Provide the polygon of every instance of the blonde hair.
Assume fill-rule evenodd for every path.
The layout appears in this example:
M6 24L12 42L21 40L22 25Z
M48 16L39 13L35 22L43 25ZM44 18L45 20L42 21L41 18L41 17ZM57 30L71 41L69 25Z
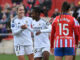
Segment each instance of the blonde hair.
M18 5L17 8L17 12L20 6L21 8L23 6L24 8L24 5Z

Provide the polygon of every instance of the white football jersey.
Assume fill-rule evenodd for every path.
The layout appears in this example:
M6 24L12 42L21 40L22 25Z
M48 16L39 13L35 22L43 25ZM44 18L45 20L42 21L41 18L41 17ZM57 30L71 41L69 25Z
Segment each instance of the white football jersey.
M33 45L31 36L31 32L27 29L21 29L21 26L25 24L30 28L31 28L32 20L32 18L28 17L24 17L21 19L20 19L17 17L13 18L13 20L11 21L11 25L12 33L14 37L14 45Z
M40 21L35 21L35 19L32 23L32 27L34 31L33 34L34 32L34 48L39 48L46 47L50 47L49 34L47 33L41 33L40 35L36 35L36 33L37 31L47 29L47 28L49 24L45 21L42 19L38 20ZM45 32L44 30L43 32Z

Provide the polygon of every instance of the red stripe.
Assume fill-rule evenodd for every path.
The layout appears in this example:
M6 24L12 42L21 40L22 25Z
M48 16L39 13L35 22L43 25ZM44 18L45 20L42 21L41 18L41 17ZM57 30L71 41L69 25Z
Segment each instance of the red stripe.
M57 39L56 41L55 39L55 49L56 47Z
M58 47L60 47L60 39L58 39Z
M76 40L72 39L72 47L74 47L75 41Z
M57 39L55 41L55 47L56 49L57 41L58 40L58 47L60 47L60 39ZM65 47L65 39L62 39L62 47ZM67 39L67 47L70 47L70 43L70 39ZM71 47L74 47L74 40L72 39L71 38L72 42L72 46Z
M63 47L65 47L65 39L63 39L63 43L62 41L63 44Z
M67 47L70 47L70 39L67 39Z

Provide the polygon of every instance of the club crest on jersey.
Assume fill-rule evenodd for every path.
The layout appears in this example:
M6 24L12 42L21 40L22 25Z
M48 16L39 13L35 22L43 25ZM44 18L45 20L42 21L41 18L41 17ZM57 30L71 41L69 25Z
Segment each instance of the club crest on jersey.
M13 27L15 27L15 24L10 25Z

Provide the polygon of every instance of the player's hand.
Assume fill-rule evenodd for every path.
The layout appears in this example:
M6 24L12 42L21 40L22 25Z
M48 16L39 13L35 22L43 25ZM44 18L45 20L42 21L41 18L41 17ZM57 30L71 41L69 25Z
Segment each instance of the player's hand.
M79 47L77 46L79 45L75 45L75 48Z
M78 46L80 49L80 40Z
M50 51L52 55L54 55L53 52L54 54L54 49L52 48L51 47Z
M42 32L39 31L35 34L38 35Z
M23 29L27 29L27 25L22 25L21 28Z

